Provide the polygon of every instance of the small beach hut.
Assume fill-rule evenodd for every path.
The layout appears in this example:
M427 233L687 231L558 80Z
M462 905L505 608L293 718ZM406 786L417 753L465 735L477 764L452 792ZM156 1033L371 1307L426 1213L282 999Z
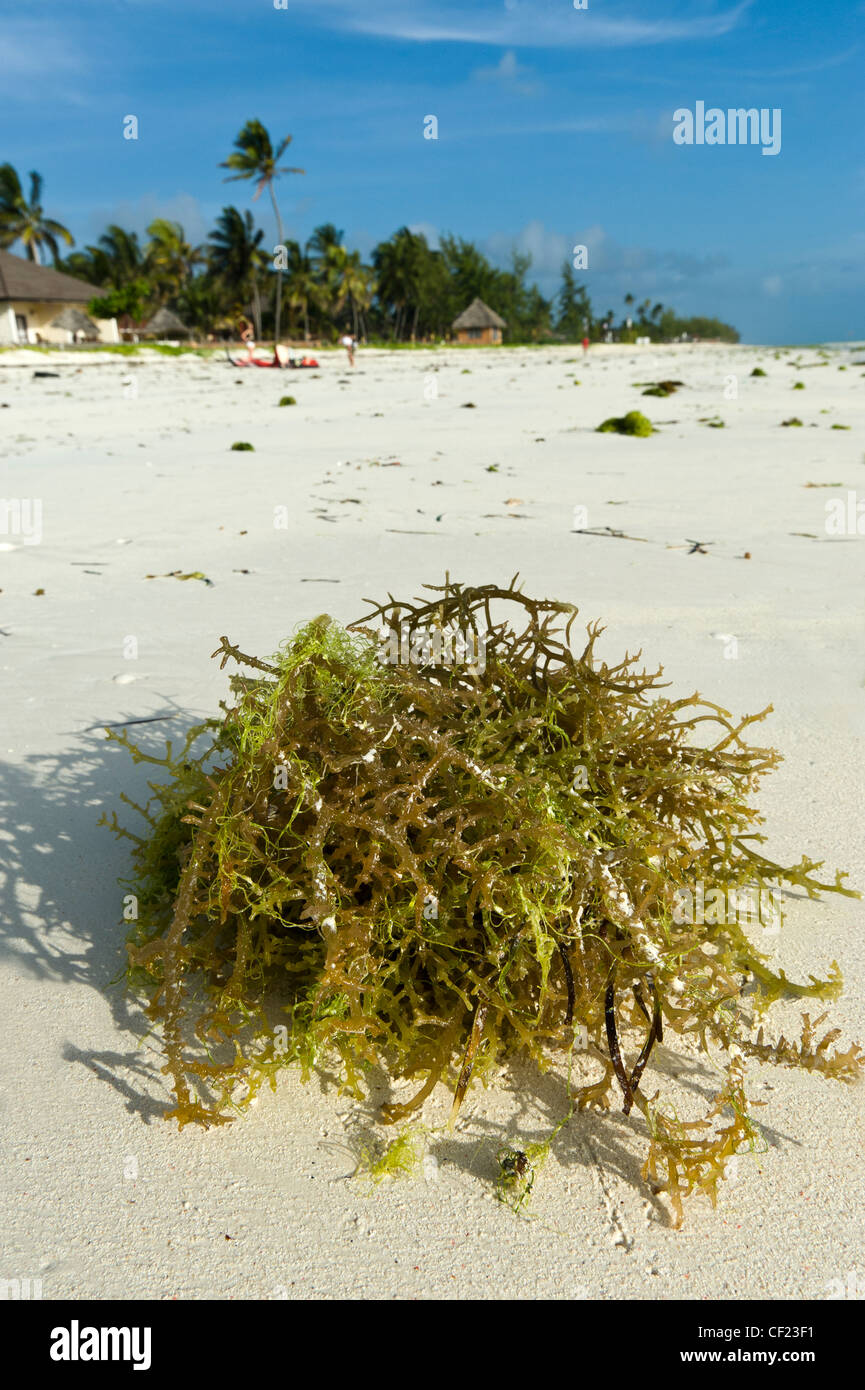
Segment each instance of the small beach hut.
M502 342L502 330L507 326L505 321L477 296L468 307L453 321L452 328L459 342L466 343L497 344Z
M143 337L152 337L164 340L190 336L190 331L173 311L162 306L156 313L139 331L139 335Z
M80 339L92 341L98 341L100 336L98 327L82 310L68 305L58 316L51 321L50 327L62 330L69 334L69 341L74 344Z

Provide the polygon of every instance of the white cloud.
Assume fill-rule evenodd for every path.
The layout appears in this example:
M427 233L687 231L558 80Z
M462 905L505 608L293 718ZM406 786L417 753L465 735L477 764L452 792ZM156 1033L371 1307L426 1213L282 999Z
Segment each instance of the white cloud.
M416 235L423 235L431 249L438 249L439 243L439 231L434 225L428 222L421 221L409 224L409 230Z
M95 209L88 218L86 235L80 240L90 243L103 233L108 225L115 224L144 237L148 225L158 217L181 223L187 241L194 245L204 242L214 219L206 217L198 199L186 193L178 193L170 197L163 197L153 192L132 200L123 200L106 207Z
M735 29L755 0L742 0L726 8L716 0L677 0L655 0L653 16L620 14L612 17L600 8L577 11L564 0L513 0L504 7L499 0L472 0L470 7L451 0L318 0L312 9L307 0L288 0L288 9L302 10L307 18L314 15L328 27L401 40L421 42L456 42L507 47L635 47L673 42L702 41L723 36Z
M532 95L540 89L538 83L526 80L534 70L519 63L513 49L503 53L498 64L491 67L481 67L473 70L472 77L481 81L498 81L509 89L524 95Z
M707 278L728 265L726 256L719 254L698 255L672 249L660 250L648 247L620 245L598 224L570 232L550 228L538 220L533 220L514 235L494 234L481 243L483 251L497 264L507 264L513 249L532 256L531 274L541 278L559 275L564 258L571 256L574 245L585 245L588 252L588 268L578 276L585 281L591 292L593 275L630 276L634 283L629 288L650 293L661 284L668 285Z
M84 57L67 37L60 38L55 29L50 32L44 24L28 21L13 21L6 18L0 33L0 71L4 84L19 79L38 79L40 84L40 96L45 99L44 79L52 74L83 72L85 68Z

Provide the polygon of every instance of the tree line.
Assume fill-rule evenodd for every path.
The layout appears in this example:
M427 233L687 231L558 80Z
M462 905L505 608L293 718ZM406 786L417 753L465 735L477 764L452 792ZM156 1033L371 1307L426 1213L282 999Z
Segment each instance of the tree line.
M423 234L404 226L374 248L367 263L345 244L343 232L330 222L317 227L304 244L285 238L275 184L282 175L303 175L303 169L279 164L293 137L286 136L275 146L260 120L245 124L222 167L231 171L224 180L254 183L253 202L267 190L274 208L279 241L268 248L250 210L225 205L202 246L191 245L181 224L160 217L149 224L143 243L136 233L111 224L94 244L61 256L60 247L75 244L67 228L43 213L41 176L32 172L29 199L12 164L0 165L0 249L21 241L29 257L38 263L47 251L56 267L103 290L89 307L95 317L128 317L141 324L161 306L170 307L197 337L235 336L244 317L252 320L256 336L332 340L348 329L359 339L398 342L436 341L447 337L454 319L478 296L507 322L506 342L604 340L633 341L640 336L667 342L684 336L739 341L736 330L714 318L681 318L670 308L625 295L623 313L596 312L569 259L564 262L559 292L547 299L528 279L532 257L514 250L508 269L494 266L474 242L449 234L433 249Z

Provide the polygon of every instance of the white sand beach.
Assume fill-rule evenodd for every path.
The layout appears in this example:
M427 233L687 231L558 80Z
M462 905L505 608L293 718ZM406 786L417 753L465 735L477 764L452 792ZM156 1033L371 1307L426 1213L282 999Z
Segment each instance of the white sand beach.
M827 1299L854 1270L865 1291L865 1090L770 1066L748 1069L766 1152L737 1160L714 1211L705 1197L691 1199L679 1232L638 1175L644 1155L639 1116L576 1114L560 1134L520 1216L495 1199L496 1151L505 1141L544 1139L565 1109L565 1075L517 1067L470 1091L454 1134L433 1133L421 1174L376 1185L351 1177L361 1149L394 1137L375 1122L384 1091L361 1105L324 1078L286 1077L237 1123L203 1132L163 1121L169 1094L159 1052L120 980L125 958L121 909L128 848L96 823L115 808L136 829L118 797L142 792L147 773L103 737L105 724L151 720L131 729L151 750L210 713L228 693L228 676L210 658L222 635L264 657L301 623L324 611L347 623L389 592L407 598L444 579L506 584L518 570L527 593L578 604L581 623L604 621L600 653L613 660L641 648L648 668L662 664L676 694L699 692L737 714L775 706L752 740L780 748L786 760L760 791L770 855L791 863L806 852L865 891L865 613L865 351L706 346L579 348L360 351L354 371L334 352L321 352L319 371L237 370L220 357L17 352L0 353L0 498L17 500L0 535L0 663L3 694L0 966L3 1278L41 1278L44 1298L436 1298ZM841 964L847 989L830 1010L846 1041L865 1040L865 906L831 894L819 902L791 898L784 934L765 944L794 979ZM658 1048L644 1086L662 1072L708 1100L718 1078L676 1043ZM650 439L596 433L604 418L639 408L658 426ZM451 1096L440 1086L422 1114L431 1129L446 1121ZM644 398L638 385L671 377L685 384L667 399ZM827 530L827 503L842 500L855 524ZM795 1026L802 1009L786 1005L770 1014L770 1030Z

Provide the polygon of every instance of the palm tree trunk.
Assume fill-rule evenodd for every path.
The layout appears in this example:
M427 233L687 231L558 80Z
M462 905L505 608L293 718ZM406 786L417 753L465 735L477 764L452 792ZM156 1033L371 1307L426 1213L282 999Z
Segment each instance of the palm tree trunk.
M257 277L253 278L253 316L255 328L256 339L260 340L262 331L261 310L261 304Z
M281 266L277 270L277 280L275 310L275 342L279 342L281 315L282 287L282 271ZM269 187L277 224L278 241L281 246L284 242L283 228L273 185L271 180Z
M416 304L415 309L411 337L412 342L416 341L416 336L419 311L419 305Z

